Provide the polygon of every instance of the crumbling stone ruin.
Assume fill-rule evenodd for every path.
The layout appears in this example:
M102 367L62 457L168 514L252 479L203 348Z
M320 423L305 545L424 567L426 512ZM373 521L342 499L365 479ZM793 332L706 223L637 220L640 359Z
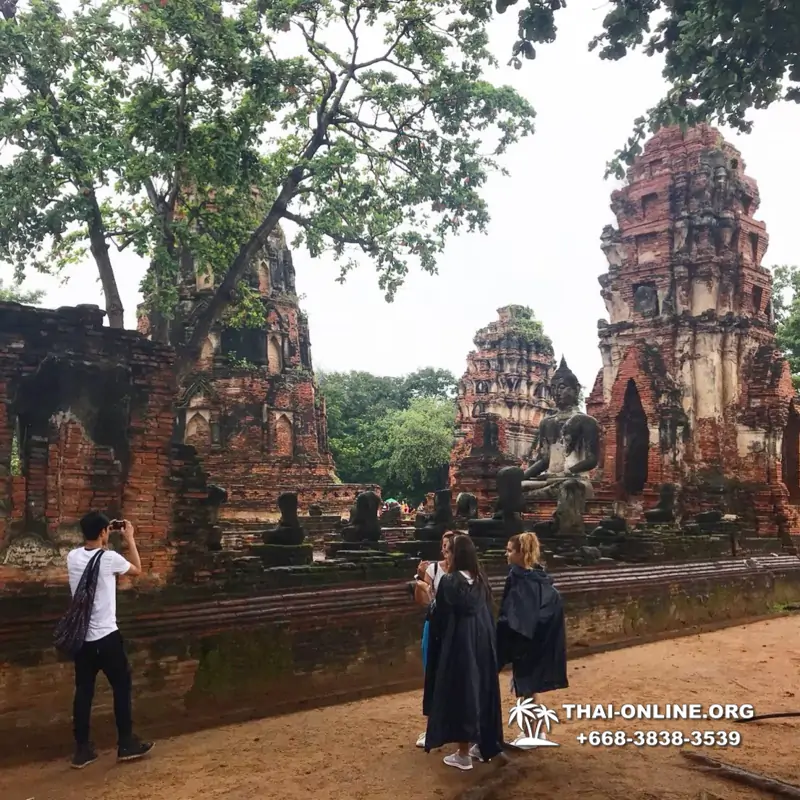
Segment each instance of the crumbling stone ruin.
M228 526L256 525L273 516L281 493L298 491L300 507L320 506L326 514L340 514L351 506L362 487L339 483L328 444L325 402L318 390L313 370L308 320L299 307L292 257L281 231L277 229L244 278L241 294L247 293L256 313L247 319L235 302L229 312L213 326L196 365L177 391L175 415L176 439L195 447L213 481L228 489L229 497L220 519ZM190 335L193 321L205 309L214 291L213 279L188 262L180 275L178 308L168 336L172 342L183 341ZM139 330L153 337L162 322L141 312Z
M450 464L450 487L457 492L469 492L476 495L481 512L489 512L493 500L496 474L504 466L518 466L529 457L537 442L538 427L543 416L554 406L548 388L550 375L555 368L552 345L528 307L512 305L498 309L498 319L478 331L473 339L477 349L467 355L467 370L458 385L456 437Z
M747 176L740 153L712 127L700 126L683 134L679 128L664 128L650 140L629 171L627 185L611 196L618 225L605 227L601 239L609 270L599 278L609 318L598 323L603 365L587 403L587 412L599 420L602 430L602 451L595 481L612 488L617 499L655 505L661 483L677 484L680 515L688 516L709 509L739 515L759 536L781 534L788 543L788 529L797 529L797 505L800 501L800 423L788 365L774 343L771 273L761 264L769 241L764 223L755 219L760 200L756 182Z
M0 583L17 580L44 580L52 569L62 570L64 553L81 541L78 519L91 508L101 508L111 515L135 520L142 563L153 580L166 581L179 559L193 551L207 552L219 538L215 520L226 493L208 483L193 448L173 443L174 353L169 347L147 341L137 333L103 327L104 313L94 305L47 310L0 302Z

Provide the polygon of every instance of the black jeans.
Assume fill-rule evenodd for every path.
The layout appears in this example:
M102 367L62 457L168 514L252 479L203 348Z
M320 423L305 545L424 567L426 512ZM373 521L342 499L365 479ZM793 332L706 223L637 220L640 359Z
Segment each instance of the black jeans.
M123 744L130 740L132 733L131 684L130 668L120 632L116 631L98 640L84 643L75 658L75 692L73 710L73 727L75 739L78 746L89 743L90 718L97 674L100 670L104 673L112 688L115 719L118 733L118 743Z

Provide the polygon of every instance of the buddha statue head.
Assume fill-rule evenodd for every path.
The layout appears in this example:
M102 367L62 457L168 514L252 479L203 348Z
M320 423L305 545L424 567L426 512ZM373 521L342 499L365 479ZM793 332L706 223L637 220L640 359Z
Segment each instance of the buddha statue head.
M576 408L580 391L580 385L576 376L568 367L564 358L562 357L559 367L552 376L550 386L551 390L551 394L559 411L564 411Z

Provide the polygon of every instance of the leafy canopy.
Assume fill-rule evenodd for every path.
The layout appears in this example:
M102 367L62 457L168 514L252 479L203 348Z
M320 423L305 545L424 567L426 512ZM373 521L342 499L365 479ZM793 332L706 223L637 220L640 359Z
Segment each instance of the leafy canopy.
M22 291L16 283L9 287L5 286L4 281L0 278L0 302L12 302L35 305L39 303L45 295L45 292L41 290L34 290Z
M396 496L416 501L439 486L441 473L446 469L453 441L455 378L446 370L424 368L403 377L378 376L365 372L317 372L320 389L326 400L329 444L341 479L346 482L380 484L386 496ZM429 414L429 420L420 419Z
M375 458L374 467L377 473L385 475L382 485L390 491L417 502L430 490L441 488L441 477L448 464L453 443L456 410L453 402L436 397L417 397L411 399L408 408L390 412L378 421L376 435L372 442L372 452Z
M19 148L11 162L0 168L0 260L11 262L20 274L31 268L52 272L81 260L88 245L104 283L108 308L113 289L113 261L108 249L132 248L151 264L144 288L150 306L168 317L175 312L179 271L183 265L214 276L216 291L188 339L188 359L198 353L211 325L229 303L250 262L282 220L293 221L312 256L329 250L340 262L343 281L359 254L372 260L389 301L413 264L431 273L448 237L462 230L485 230L489 217L481 192L491 172L502 169L496 157L533 130L533 108L511 88L491 84L482 74L493 64L486 29L491 12L485 0L235 0L84 0L71 16L54 0L31 0L0 23L0 139Z
M647 134L667 125L718 122L749 133L753 123L746 118L747 110L766 108L778 100L800 101L800 4L794 0L609 0L610 9L603 22L604 31L590 42L590 50L598 49L601 59L619 60L638 47L648 55L665 54L664 76L669 88L661 101L634 122L634 133L608 166L608 173L624 177L624 166L639 154ZM565 0L523 0L519 13L519 39L514 46L512 61L517 68L522 66L519 56L535 58L535 44L553 42L556 37L555 12L566 6ZM517 4L518 0L495 0L499 13Z
M784 353L789 363L795 388L800 388L800 269L796 266L781 265L773 268L773 293L772 297L773 311L776 327L776 344Z

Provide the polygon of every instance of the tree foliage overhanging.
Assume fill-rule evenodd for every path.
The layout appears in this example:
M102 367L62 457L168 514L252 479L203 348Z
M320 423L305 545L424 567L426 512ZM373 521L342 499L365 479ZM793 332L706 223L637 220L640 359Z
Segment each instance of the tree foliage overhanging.
M800 102L800 4L795 0L609 0L610 9L603 21L604 30L589 43L590 50L598 49L601 59L618 60L640 47L648 55L663 54L665 58L664 76L669 87L664 98L634 123L634 133L608 166L609 173L623 178L625 168L639 152L648 133L671 124L691 125L700 122L720 122L742 132L750 132L753 122L745 117L750 108L763 109L780 100ZM519 2L519 39L513 47L512 63L521 68L520 56L535 58L535 45L555 41L557 31L555 13L566 6L566 0L495 0L500 13Z
M497 156L533 130L534 109L514 90L481 77L492 63L486 27L492 12L485 0L235 0L84 0L71 15L55 0L4 1L0 14L0 141L17 149L12 160L0 167L0 260L12 264L20 275L31 269L53 272L80 261L90 252L99 272L111 326L122 327L123 307L115 279L115 252L131 249L150 262L144 289L149 305L167 316L175 309L178 268L187 261L215 277L215 295L196 321L179 363L192 364L214 320L223 312L251 260L283 219L295 223L312 256L330 250L341 263L341 280L354 265L353 253L371 258L389 300L414 264L431 273L448 237L462 230L485 230L490 216L481 194L490 173L501 169Z
M326 400L329 442L339 477L349 483L378 483L385 495L418 502L426 493L443 487L453 441L455 417L455 378L449 371L426 367L404 377L378 376L365 372L318 372L319 386Z
M2 279L0 280L0 302L13 302L33 305L38 304L44 297L46 293L42 290L22 290L18 284L13 284L7 287Z
M772 298L773 312L776 325L776 344L784 353L789 363L795 388L800 388L800 269L796 266L783 265L773 267L773 291Z

